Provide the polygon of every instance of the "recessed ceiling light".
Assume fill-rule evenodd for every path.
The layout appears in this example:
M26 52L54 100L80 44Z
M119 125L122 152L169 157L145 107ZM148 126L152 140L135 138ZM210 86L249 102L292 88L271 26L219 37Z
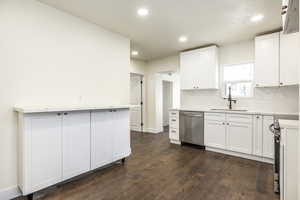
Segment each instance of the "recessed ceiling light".
M143 16L147 16L149 14L149 10L145 8L141 8L137 10L138 15Z
M253 22L257 22L260 21L265 17L263 15L259 14L260 15L256 15L251 18L252 23Z
M188 38L186 36L183 36L179 37L179 42L183 42L181 43L187 42Z
M136 56L140 53L137 51L132 51L132 53L130 53L134 56Z

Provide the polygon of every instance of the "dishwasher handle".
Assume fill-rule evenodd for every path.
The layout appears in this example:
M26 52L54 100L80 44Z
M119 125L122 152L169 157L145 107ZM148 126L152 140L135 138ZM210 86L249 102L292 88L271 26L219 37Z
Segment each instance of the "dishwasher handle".
M180 115L182 115L190 117L198 117L203 118L204 116L204 114L202 113L198 114L200 113L195 114L197 113L194 114L192 113L180 113Z

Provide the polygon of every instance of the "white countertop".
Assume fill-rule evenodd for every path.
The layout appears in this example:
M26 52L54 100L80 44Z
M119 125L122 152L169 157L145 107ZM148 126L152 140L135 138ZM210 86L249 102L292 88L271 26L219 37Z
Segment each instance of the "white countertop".
M35 113L54 112L74 111L94 110L98 110L117 109L127 109L132 108L138 106L136 105L106 105L108 106L100 105L94 105L92 106L62 106L58 107L52 106L18 106L14 107L14 110L21 113Z
M186 111L197 111L201 112L216 113L224 113L241 114L258 115L298 115L300 114L296 112L294 113L288 113L282 112L270 111L266 111L260 110L262 111L249 110L245 109L248 111L235 111L217 110L212 110L209 108L187 108L184 107L180 108L174 108L170 109L171 111L174 110L179 111L177 110Z
M279 120L279 123L281 128L294 129L299 129L299 121L297 120Z

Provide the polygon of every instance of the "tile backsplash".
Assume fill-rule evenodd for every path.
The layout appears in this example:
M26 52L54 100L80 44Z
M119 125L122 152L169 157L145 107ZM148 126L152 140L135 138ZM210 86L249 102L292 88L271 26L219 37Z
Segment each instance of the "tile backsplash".
M259 111L270 111L281 112L298 113L299 107L299 86L289 86L287 87L259 88L255 88L253 97L249 98L239 98L236 105L235 103L233 108L239 109L237 108ZM194 108L223 108L227 106L228 101L222 98L220 90L196 90L194 91L181 91L181 107Z

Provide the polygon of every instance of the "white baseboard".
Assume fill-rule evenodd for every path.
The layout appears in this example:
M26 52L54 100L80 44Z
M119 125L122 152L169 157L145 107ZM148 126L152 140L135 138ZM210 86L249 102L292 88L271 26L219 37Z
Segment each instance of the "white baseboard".
M170 143L174 144L181 145L181 142L178 140L170 139Z
M265 158L253 155L249 155L247 154L234 152L226 150L210 147L206 147L206 150L209 151L225 154L233 156L247 159L262 162L273 164L274 162L274 160L273 159Z
M162 131L152 128L144 128L144 132L157 134L161 132Z
M141 128L140 127L132 126L131 125L130 130L133 131L140 132L141 130Z
M0 200L8 200L21 196L21 193L18 187L19 186L15 186L11 187L2 189L0 189Z

